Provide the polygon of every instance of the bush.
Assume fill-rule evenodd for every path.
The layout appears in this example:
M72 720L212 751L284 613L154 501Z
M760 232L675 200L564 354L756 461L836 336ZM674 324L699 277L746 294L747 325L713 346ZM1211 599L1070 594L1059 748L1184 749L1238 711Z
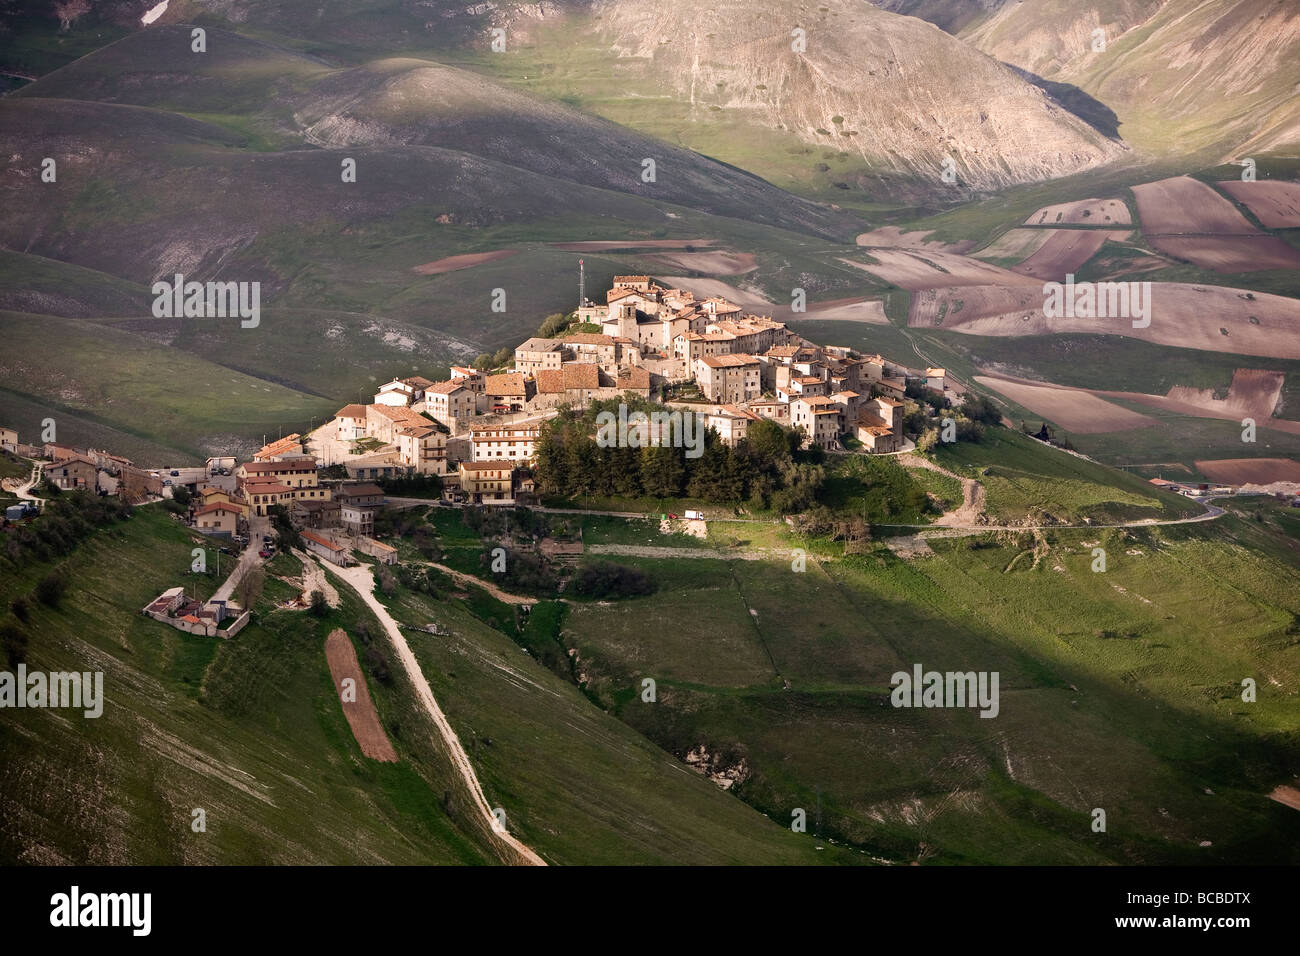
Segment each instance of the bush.
M312 590L310 597L310 611L315 617L322 618L328 615L330 608L326 597L322 591L318 590Z
M0 644L4 650L10 665L15 666L25 662L28 643L28 636L17 624L7 623L0 627Z
M366 647L363 655L373 677L381 683L387 685L392 683L391 674L387 658L372 644Z
M66 591L67 584L66 577L57 571L50 571L37 585L35 591L36 599L50 608L57 608Z
M641 570L608 562L598 562L580 567L572 580L575 593L585 596L598 598L611 597L628 597L652 594L657 588L652 578Z
M16 618L20 621L25 623L29 620L30 612L29 606L26 599L22 597L18 597L12 601L10 607Z

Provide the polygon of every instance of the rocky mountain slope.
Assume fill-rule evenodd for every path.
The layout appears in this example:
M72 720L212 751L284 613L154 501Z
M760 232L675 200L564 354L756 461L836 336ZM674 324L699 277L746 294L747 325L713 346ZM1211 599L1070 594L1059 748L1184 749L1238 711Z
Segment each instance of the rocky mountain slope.
M1063 176L1114 161L1124 151L1012 71L928 23L844 0L828 0L816 7L772 1L760 7L740 0L721 0L702 5L675 0L650 6L625 0L598 0L594 7L597 29L621 55L641 63L706 121L711 110L740 112L756 124L788 130L806 142L854 153L882 167L938 180L946 158L952 158L959 181L980 189Z

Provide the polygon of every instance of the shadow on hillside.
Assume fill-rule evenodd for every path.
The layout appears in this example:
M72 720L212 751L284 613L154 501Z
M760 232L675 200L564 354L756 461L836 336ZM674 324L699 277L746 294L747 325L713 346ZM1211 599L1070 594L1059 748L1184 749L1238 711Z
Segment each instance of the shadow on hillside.
M1042 90L1056 103L1114 141L1121 142L1118 117L1109 107L1074 85L1050 81L1009 63L1004 64L1024 79Z

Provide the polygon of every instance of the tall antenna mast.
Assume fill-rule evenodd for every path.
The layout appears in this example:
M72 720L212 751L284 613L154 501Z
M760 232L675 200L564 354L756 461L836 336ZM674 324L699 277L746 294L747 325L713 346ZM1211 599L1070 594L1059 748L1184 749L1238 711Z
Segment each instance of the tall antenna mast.
M580 271L580 289L579 308L583 307L586 303L585 290L585 272L584 259L579 259Z

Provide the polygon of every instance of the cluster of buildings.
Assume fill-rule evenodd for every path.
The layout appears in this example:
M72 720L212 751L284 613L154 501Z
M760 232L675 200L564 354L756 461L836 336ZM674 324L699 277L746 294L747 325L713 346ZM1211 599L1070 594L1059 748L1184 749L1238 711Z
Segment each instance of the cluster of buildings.
M699 413L728 445L745 440L750 425L765 418L803 432L806 442L836 451L850 435L869 453L890 453L903 448L902 421L907 378L923 378L927 387L959 397L940 368L918 373L877 356L808 342L771 317L755 315L721 297L699 298L687 290L665 288L646 276L616 276L603 305L584 299L575 316L585 330L551 338L531 337L515 348L513 368L495 373L454 366L445 382L415 376L395 379L380 386L369 404L347 404L311 436L290 435L265 445L246 462L211 458L204 467L149 471L110 453L51 444L35 450L20 445L14 432L0 429L0 446L46 458L45 477L63 489L83 488L140 502L163 494L167 485L186 485L195 493L189 520L204 534L238 536L277 505L285 508L296 526L335 547L334 532L369 541L383 494L376 481L399 476L439 475L446 497L476 503L509 504L529 500L534 491L531 467L543 422L562 405L580 407L597 400L629 396L658 399L693 383L700 397L668 404ZM323 481L322 466L342 466L347 480Z
M802 431L809 443L836 450L848 434L870 453L889 453L903 448L902 421L906 378L920 375L880 357L810 343L770 317L751 314L720 296L700 299L687 290L665 288L646 276L616 276L603 305L584 300L575 315L584 330L552 338L531 337L515 348L513 368L493 374L466 367L452 367L448 380L435 382L419 376L395 379L379 387L371 403L345 405L313 439L328 447L327 460L344 465L350 478L375 480L400 474L439 475L448 494L473 502L512 503L532 493L531 461L542 422L561 406L580 407L597 400L622 397L660 398L672 387L695 383L702 401L669 403L701 413L727 444L744 440L750 423L766 418ZM926 369L925 384L941 392L949 389L943 369Z
M163 481L156 472L137 467L130 459L97 449L82 449L54 443L47 443L38 448L27 450L48 461L43 470L44 478L62 490L85 490L96 493L119 496L129 503L140 503L162 493Z

